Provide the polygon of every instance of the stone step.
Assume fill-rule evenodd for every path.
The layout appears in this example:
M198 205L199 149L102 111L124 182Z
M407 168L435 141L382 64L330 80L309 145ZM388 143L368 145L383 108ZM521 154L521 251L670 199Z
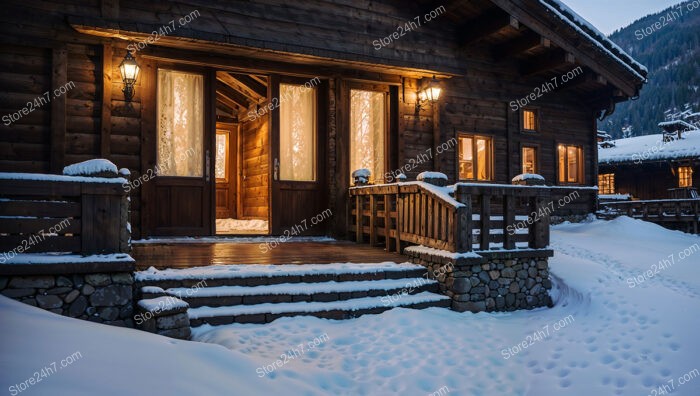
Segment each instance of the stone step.
M156 286L164 289L177 288L194 288L228 286L258 286L297 283L343 282L350 281L366 281L390 279L417 278L423 277L426 272L424 267L412 264L382 263L378 264L347 264L265 265L252 264L238 265L221 265L183 269L151 270L137 272L135 278L138 287L147 286Z
M304 302L329 302L368 297L377 297L393 295L402 293L415 294L423 292L438 292L438 283L434 280L429 280L425 278L404 278L363 281L357 281L302 283L289 283L249 287L245 286L225 286L205 287L196 289L188 288L171 288L166 290L166 294L180 298L188 302L191 308L206 306L211 307L273 303Z
M196 327L204 324L217 325L236 323L268 323L281 317L308 315L335 320L354 318L366 314L377 314L396 307L423 309L431 307L449 307L451 301L449 297L429 292L423 292L416 294L406 294L389 297L368 297L329 302L304 302L270 303L215 307L206 307L190 308L188 312L191 327Z

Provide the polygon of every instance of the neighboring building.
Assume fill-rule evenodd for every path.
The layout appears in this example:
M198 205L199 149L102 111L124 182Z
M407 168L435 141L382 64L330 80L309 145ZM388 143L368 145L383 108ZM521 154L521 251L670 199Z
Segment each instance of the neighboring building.
M677 198L697 198L697 188L700 184L700 130L687 130L693 127L682 121L673 121L659 124L665 133L614 140L612 146L599 148L599 195L628 195L635 199L643 200Z
M60 173L65 165L101 157L131 171L131 220L134 238L162 235L211 235L217 233L217 219L231 219L227 224L245 223L261 233L278 234L329 210L334 217L303 232L341 236L346 233L348 193L353 169L371 169L370 183L392 182L400 168L412 179L421 171L441 171L453 182L509 183L519 173L539 173L549 185L594 186L597 180L597 117L611 114L617 104L639 95L648 71L558 0L520 1L495 0L430 2L376 1L269 1L264 4L246 1L141 2L115 1L3 2L0 91L7 120L0 128L0 172ZM127 48L140 68L137 76L130 75L134 65ZM653 164L665 173L668 162Z

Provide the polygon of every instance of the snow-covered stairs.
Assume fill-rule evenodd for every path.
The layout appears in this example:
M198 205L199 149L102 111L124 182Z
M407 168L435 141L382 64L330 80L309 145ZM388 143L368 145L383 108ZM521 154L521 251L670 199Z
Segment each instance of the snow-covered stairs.
M310 315L332 319L343 319L382 312L395 307L421 308L434 307L449 307L450 301L448 297L438 294L437 282L425 278L425 268L410 264L381 263L374 264L274 265L226 265L157 271L153 269L137 273L136 279L140 286L156 286L165 290L167 294L185 300L190 306L188 313L192 327L208 324L217 325L235 323L267 323L284 316Z

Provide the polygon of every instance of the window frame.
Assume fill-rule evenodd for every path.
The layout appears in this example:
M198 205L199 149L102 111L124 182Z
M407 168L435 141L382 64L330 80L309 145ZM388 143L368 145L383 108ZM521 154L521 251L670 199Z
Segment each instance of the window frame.
M584 163L585 155L584 150L582 145L578 144L557 142L555 147L556 163L556 179L558 185L584 185L586 181ZM568 148L573 147L578 148L578 161L577 166L580 177L580 180L572 182L568 182ZM559 148L563 146L565 149L565 166L564 170L565 176L563 181L559 178L561 172L559 157Z
M347 146L348 150L347 154L348 178L348 184L350 187L354 186L354 181L351 175L353 171L351 161L352 157L351 153L352 147L352 123L351 119L352 105L351 95L353 90L376 92L384 93L384 110L385 114L384 121L384 129L383 166L384 172L381 176L372 174L369 184L379 184L388 183L384 176L390 171L390 154L391 118L392 114L391 103L391 91L389 86L384 84L375 84L356 82L348 83L346 88L347 102Z
M490 135L469 133L465 132L458 132L457 134L458 146L456 152L456 173L458 181L483 182L493 182L495 179L494 154L494 137ZM462 138L469 138L473 139L472 150L472 157L474 173L475 178L469 179L465 179L461 178L460 169L460 146ZM478 179L479 168L478 167L478 157L477 140L479 139L483 139L487 141L487 156L486 160L487 170L487 179Z
M284 183L318 183L320 170L319 149L319 144L320 140L319 136L320 114L319 102L320 98L319 91L319 84L310 88L314 91L313 110L313 119L314 123L313 132L313 147L312 152L313 158L312 162L313 172L313 180L301 180L283 179L281 175L282 164L281 153L281 148L278 154L280 161L280 168L278 181ZM302 86L309 80L290 77L282 77L277 84L277 91L281 97L281 85L293 85ZM281 113L282 102L280 96L278 109L275 109L279 115L279 136L280 142L282 136Z
M540 107L532 107L528 106L520 109L519 120L520 129L521 133L532 134L539 133L541 129L540 114L541 116ZM534 116L535 129L525 129L525 112L533 112L535 117Z
M599 194L605 195L609 195L616 194L615 173L603 173L598 175L598 182ZM603 184L604 181L607 184ZM604 180L607 178L609 180ZM607 189L604 187L608 187Z
M539 144L525 143L521 143L520 150L520 167L521 167L520 171L524 174L523 164L524 158L524 149L529 148L534 149L535 153L535 159L534 174L540 174L540 162L541 164L540 156L540 152L541 152Z

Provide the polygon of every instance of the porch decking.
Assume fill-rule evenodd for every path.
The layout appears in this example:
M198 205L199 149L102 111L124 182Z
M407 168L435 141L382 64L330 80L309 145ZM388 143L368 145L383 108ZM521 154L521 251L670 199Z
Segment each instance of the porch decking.
M159 269L172 268L183 268L221 264L307 264L354 263L406 262L407 258L401 254L387 252L367 245L360 245L346 241L310 242L292 242L282 243L271 249L263 242L242 242L228 241L226 242L158 243L136 243L133 247L132 256L136 261L137 270L145 269L152 266Z

